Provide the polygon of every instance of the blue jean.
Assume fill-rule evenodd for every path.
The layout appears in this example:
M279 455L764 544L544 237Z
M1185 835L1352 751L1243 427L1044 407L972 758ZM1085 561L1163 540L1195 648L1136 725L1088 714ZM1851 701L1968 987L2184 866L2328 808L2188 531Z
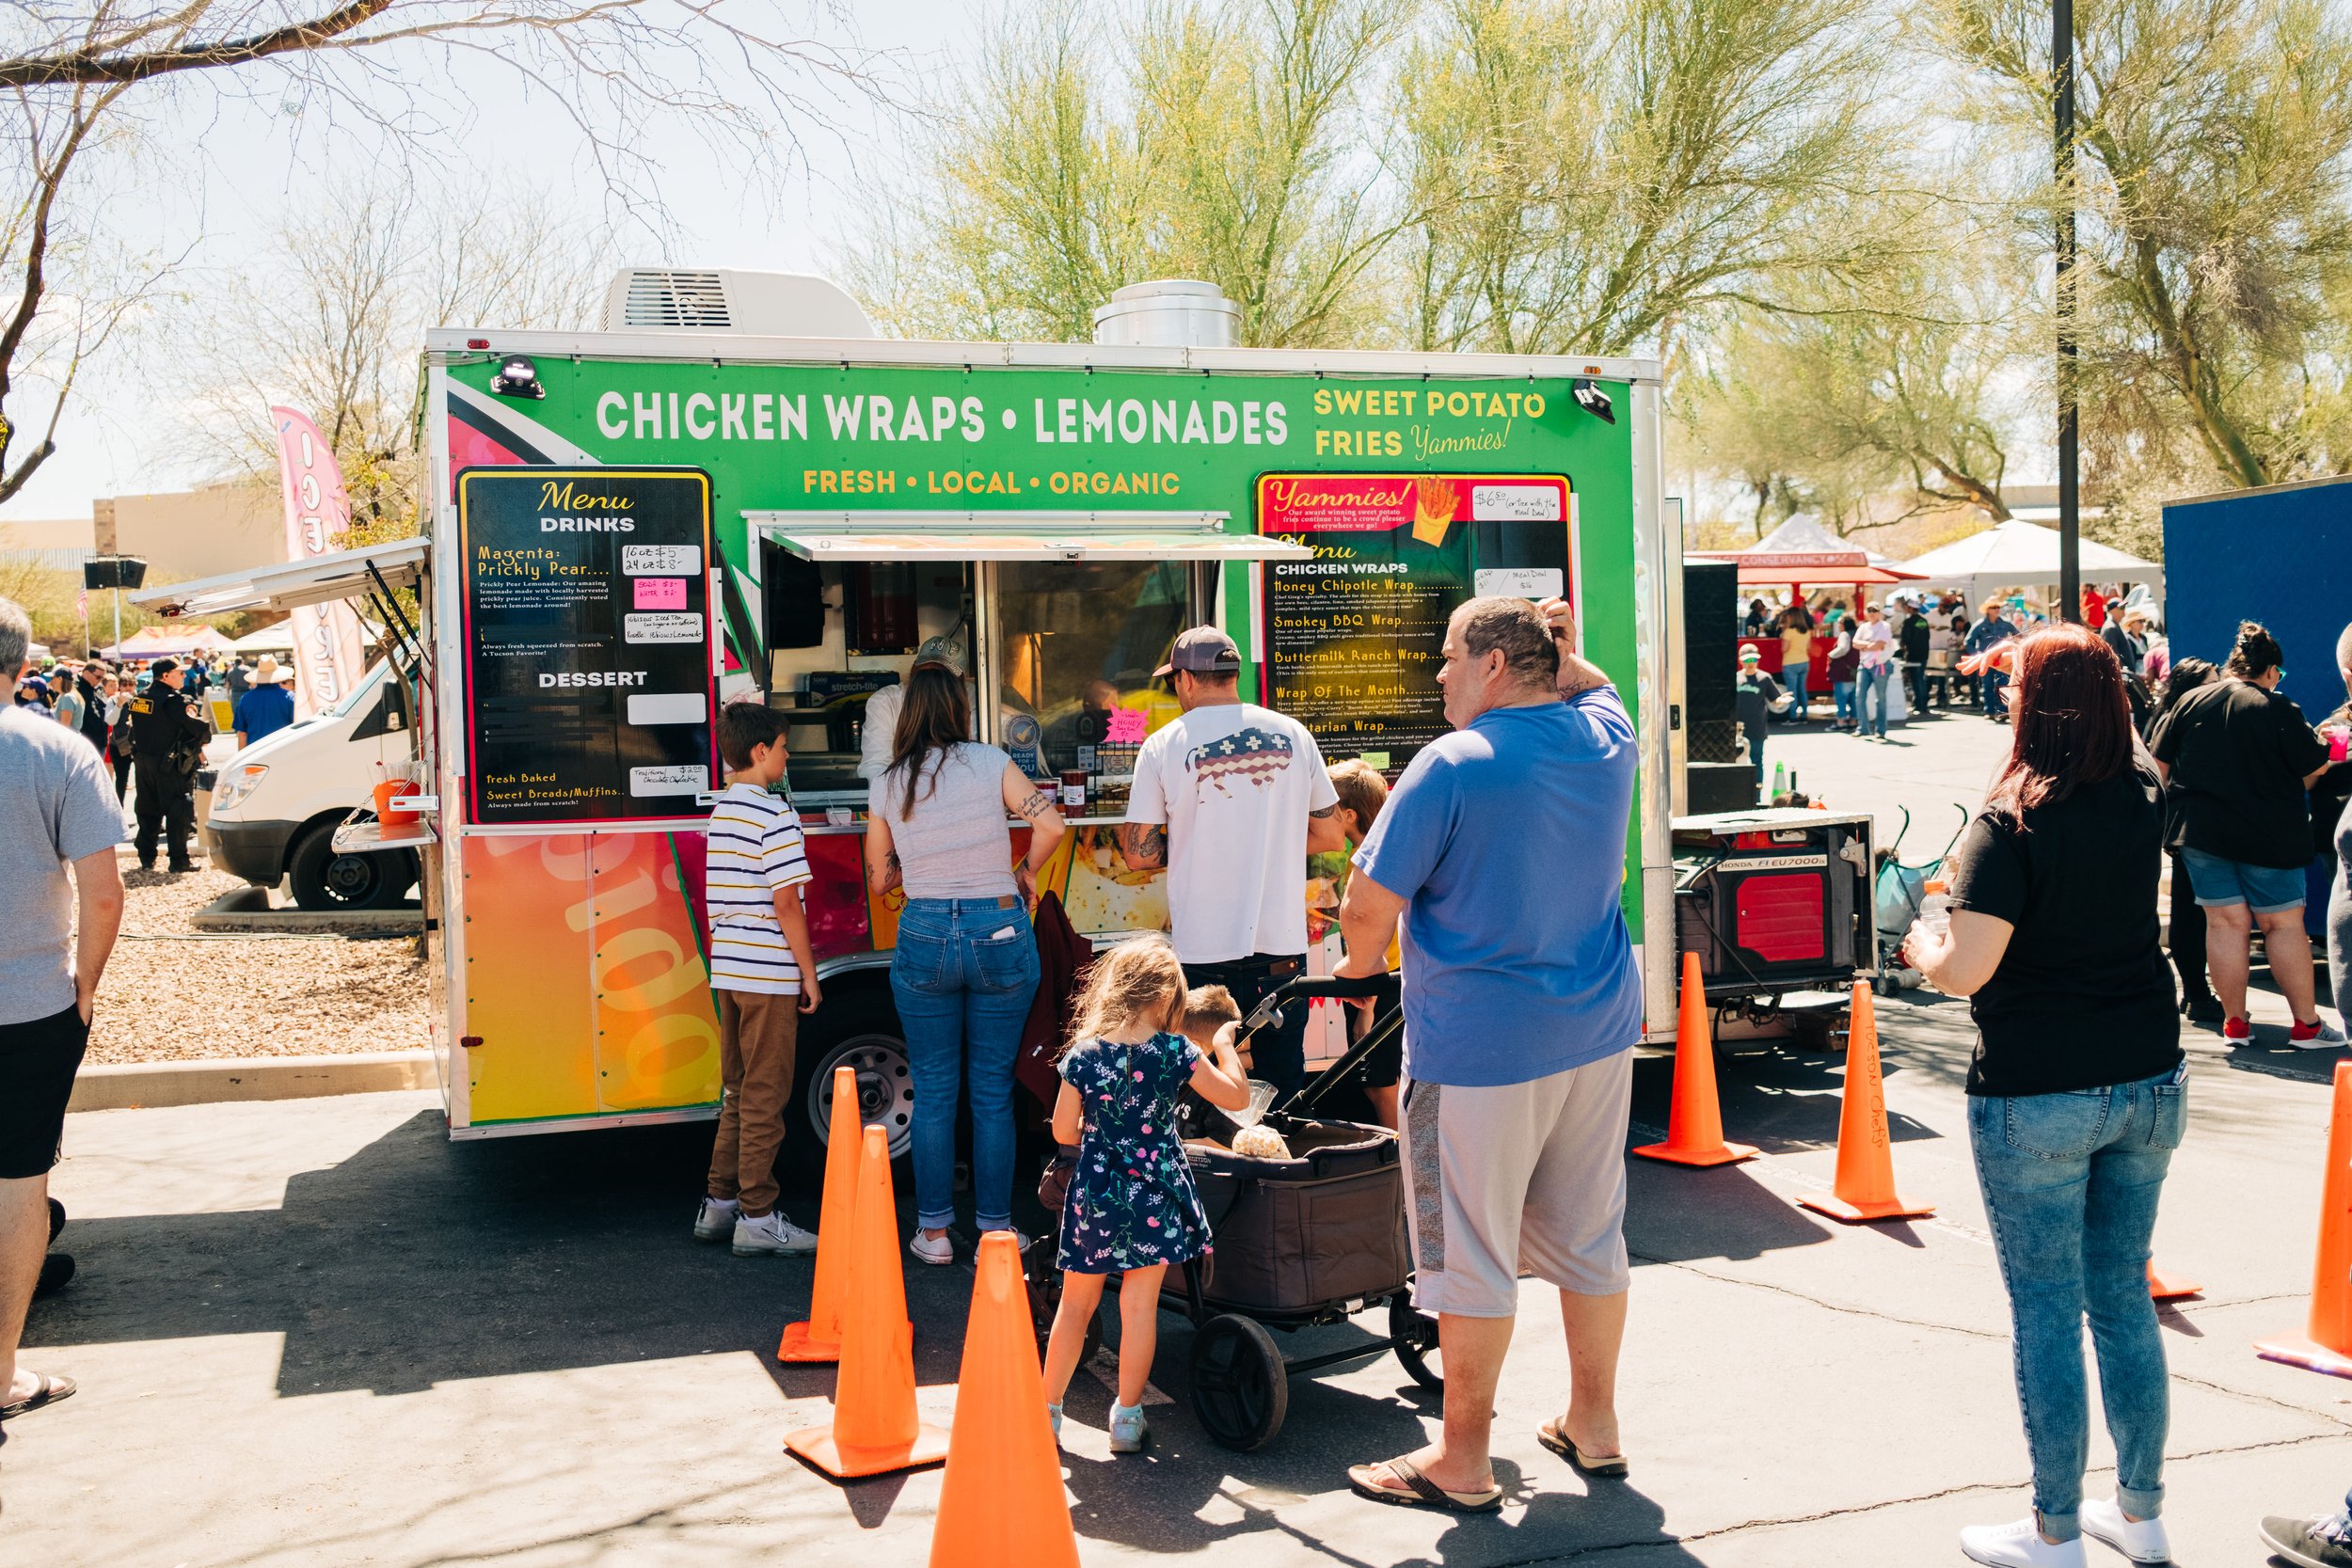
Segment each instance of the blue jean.
M1979 676L1980 703L1984 713L1989 717L1999 718L2005 717L2006 712L2001 694L2010 678L2005 671L1988 670Z
M913 1147L918 1226L942 1230L953 1223L956 1119L960 1089L968 1078L973 1131L972 1178L975 1225L981 1230L1009 1229L1015 1134L1012 1102L1015 1061L1041 972L1034 934L1025 911L992 899L909 899L900 918L891 974L893 994L907 1041L914 1080Z
M1851 680L1833 680L1832 685L1836 719L1842 722L1852 722L1857 719L1856 684Z
M1794 699L1788 711L1790 722L1801 723L1808 721L1808 697L1806 683L1809 673L1809 666L1800 664L1782 671L1781 683Z
M1857 716L1861 729L1872 731L1881 737L1886 736L1889 702L1889 683L1893 671L1889 664L1874 667L1864 666L1858 673ZM1871 714L1875 706L1875 719Z
M2012 1317L2015 1376L2033 1473L2033 1502L2043 1533L2060 1542L2076 1537L2088 1438L2088 1398L2081 1329L2087 1314L2098 1361L2106 1425L2118 1454L2118 1501L2134 1517L2158 1517L2163 1498L2161 1473L2169 1414L2166 1359L2145 1272L2163 1179L2185 1125L2185 1080L2175 1072L2108 1087L2021 1097L1972 1097L1968 1105L1972 1147Z

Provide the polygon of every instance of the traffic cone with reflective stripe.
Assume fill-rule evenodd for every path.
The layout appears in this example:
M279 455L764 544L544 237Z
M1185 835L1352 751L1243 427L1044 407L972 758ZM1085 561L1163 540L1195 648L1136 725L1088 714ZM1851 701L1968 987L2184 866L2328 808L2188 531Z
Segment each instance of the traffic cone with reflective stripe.
M974 1294L961 1366L955 1415L930 1557L930 1568L1077 1568L1078 1557L1057 1448L1047 1413L1036 1336L1014 1235L992 1230L978 1243Z
M1847 1223L1925 1216L1934 1212L1934 1206L1905 1199L1896 1193L1870 988L1866 981L1854 984L1836 1170L1833 1194L1801 1195L1800 1204Z
M1668 1137L1664 1143L1635 1148L1631 1152L1646 1158L1694 1166L1711 1166L1754 1158L1758 1150L1751 1146L1726 1143L1723 1136L1713 1062L1713 1045L1697 954L1685 952Z
M2203 1291L2201 1283L2159 1270L2151 1259L2145 1270L2152 1298L2157 1301L2168 1301L2198 1295Z
M896 1212L891 1181L887 1134L881 1126L864 1129L853 1221L854 1234L833 1424L793 1432L784 1440L787 1450L834 1477L844 1479L879 1474L934 1463L946 1456L947 1433L920 1422L916 1410L911 1334L899 1265Z
M2280 1336L2255 1343L2260 1357L2341 1377L2352 1377L2352 1060L2336 1064L2313 1288L2305 1337Z
M829 1140L822 1189L816 1266L809 1320L786 1325L776 1355L784 1363L826 1363L839 1360L843 1308L848 1288L859 1164L862 1146L855 1069L842 1065L834 1075Z

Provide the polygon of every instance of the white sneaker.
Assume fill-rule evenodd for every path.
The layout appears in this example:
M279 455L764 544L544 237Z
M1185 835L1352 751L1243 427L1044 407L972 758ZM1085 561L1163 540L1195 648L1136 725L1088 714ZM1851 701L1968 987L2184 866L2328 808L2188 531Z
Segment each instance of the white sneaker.
M692 1233L697 1241L713 1242L726 1239L731 1235L739 1214L739 1200L706 1197L703 1201L694 1223Z
M2136 1562L2153 1564L2171 1561L2168 1539L2161 1519L2153 1518L2135 1522L2125 1517L2118 1501L2088 1498L2081 1505L2078 1516L2083 1532L2106 1544Z
M954 1250L950 1237L945 1232L935 1238L929 1236L918 1227L909 1243L909 1251L921 1261L933 1266L946 1266L954 1262Z
M792 1224L778 1211L771 1211L769 1214L755 1218L738 1217L732 1230L732 1251L739 1257L770 1256L805 1256L817 1251L818 1239L814 1234Z
M2006 1526L1975 1526L1963 1528L1960 1533L1961 1547L1968 1558L1990 1568L2086 1568L2086 1556L2079 1537L2055 1545L2042 1539L2037 1519L2030 1517Z
M2324 1013L2316 1013L2313 1025L2293 1024L2288 1037L2289 1043L2299 1049L2341 1051L2347 1045L2347 1038L2343 1029L2335 1023L2329 1022Z

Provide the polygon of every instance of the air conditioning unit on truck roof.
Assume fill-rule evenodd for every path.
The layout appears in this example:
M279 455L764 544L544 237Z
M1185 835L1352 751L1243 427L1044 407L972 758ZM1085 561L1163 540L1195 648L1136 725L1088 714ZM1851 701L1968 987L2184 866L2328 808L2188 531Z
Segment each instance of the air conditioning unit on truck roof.
M601 325L607 331L707 332L732 335L869 339L879 336L864 310L850 294L827 279L806 275L720 269L631 267L623 269L608 289Z

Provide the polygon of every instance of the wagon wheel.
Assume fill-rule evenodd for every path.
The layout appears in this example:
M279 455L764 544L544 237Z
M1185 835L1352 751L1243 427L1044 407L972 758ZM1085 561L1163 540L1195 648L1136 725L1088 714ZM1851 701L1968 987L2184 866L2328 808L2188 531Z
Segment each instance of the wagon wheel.
M1195 1413L1214 1439L1229 1449L1247 1452L1263 1447L1279 1430L1286 1416L1288 1394L1287 1368L1269 1332L1254 1320L1236 1314L1220 1314L1200 1325L1191 1351L1191 1392Z
M1407 1295L1401 1293L1391 1298L1389 1311L1389 1330L1398 1360L1415 1382L1429 1389L1441 1392L1444 1386L1437 1321L1415 1310Z

